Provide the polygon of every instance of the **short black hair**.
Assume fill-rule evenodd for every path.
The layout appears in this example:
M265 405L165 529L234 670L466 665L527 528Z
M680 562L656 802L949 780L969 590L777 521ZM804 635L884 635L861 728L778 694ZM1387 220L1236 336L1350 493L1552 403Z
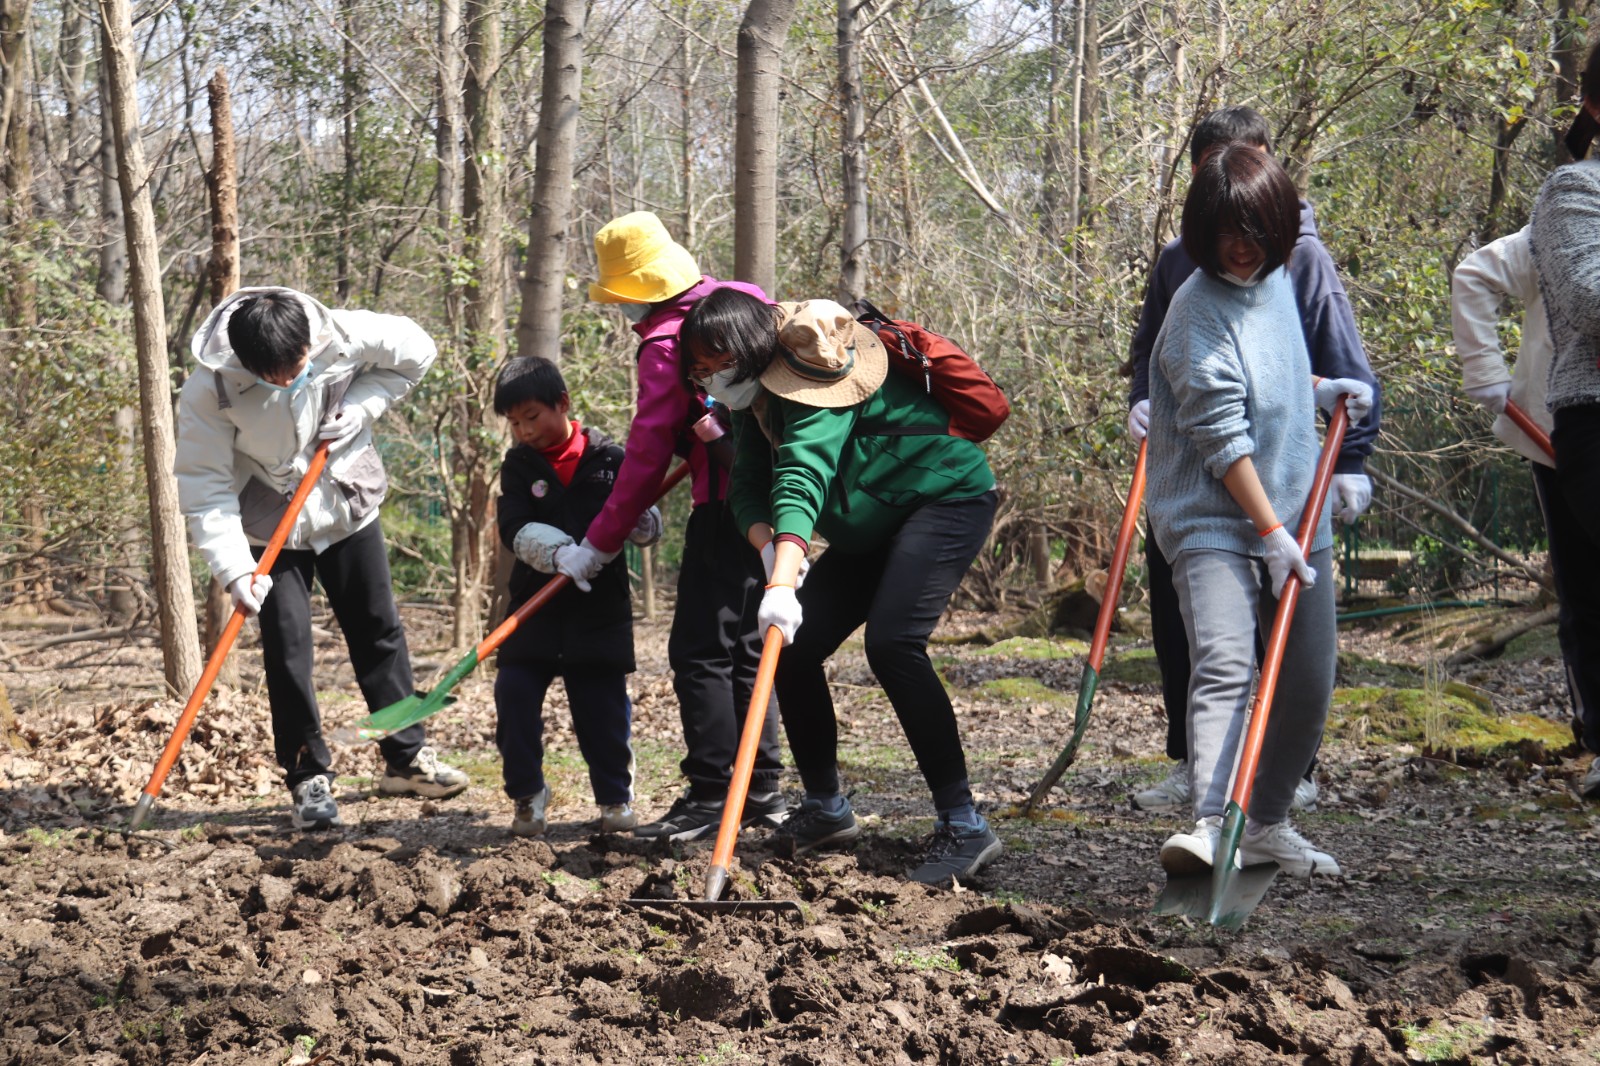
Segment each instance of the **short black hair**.
M1580 84L1583 98L1596 105L1600 105L1600 40L1595 45L1590 52L1580 77Z
M1183 250L1210 277L1221 277L1223 269L1218 252L1219 237L1225 232L1256 240L1266 254L1262 273L1269 273L1288 262L1298 238L1300 219L1298 192L1282 166L1268 154L1238 142L1226 144L1206 158L1197 171L1186 196L1180 227Z
M1266 120L1260 113L1249 107L1240 105L1223 108L1210 112L1197 123L1191 133L1190 144L1191 165L1198 168L1211 150L1220 145L1232 142L1240 142L1264 149L1270 153L1272 147L1271 132Z
M758 377L767 369L778 350L778 309L770 303L737 289L725 287L715 289L692 305L680 328L679 339L688 358L680 361L686 385L692 362L697 359L723 360L731 357L736 372L734 384Z
M493 399L493 409L497 415L507 416L513 409L531 400L555 408L568 391L558 366L547 358L536 356L511 358L499 371L496 380Z
M269 292L247 296L240 300L229 315L226 328L230 345L243 366L258 377L282 374L298 367L310 344L310 326L302 301L290 292Z

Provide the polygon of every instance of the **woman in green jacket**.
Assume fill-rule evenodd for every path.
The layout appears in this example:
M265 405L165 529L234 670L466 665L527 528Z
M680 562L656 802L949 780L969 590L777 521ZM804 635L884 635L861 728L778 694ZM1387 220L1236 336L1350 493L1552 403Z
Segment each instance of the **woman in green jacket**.
M932 794L937 821L913 880L938 885L969 876L999 856L1002 846L974 804L953 707L927 655L927 640L988 534L996 505L995 480L981 447L947 433L948 415L918 381L888 371L888 355L878 336L833 300L774 305L729 288L712 292L693 306L680 331L690 381L733 409L738 448L729 495L736 523L767 562L768 582L760 611L760 632L776 625L785 638L774 684L786 732L806 798L777 831L776 847L791 855L849 843L861 834L837 772L837 726L823 663L863 623L868 663L891 701ZM829 548L802 574L814 533L826 538Z

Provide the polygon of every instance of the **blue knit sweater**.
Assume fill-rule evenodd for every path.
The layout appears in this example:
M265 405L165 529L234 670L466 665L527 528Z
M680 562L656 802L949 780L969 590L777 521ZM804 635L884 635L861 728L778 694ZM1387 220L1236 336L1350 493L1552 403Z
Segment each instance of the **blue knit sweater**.
M1220 480L1236 460L1249 455L1280 522L1294 535L1311 486L1320 449L1308 359L1294 292L1284 269L1278 269L1248 288L1195 272L1176 292L1152 354L1147 513L1157 543L1168 558L1188 549L1217 549L1253 556L1263 556L1261 537ZM1331 520L1325 507L1311 550L1332 546Z

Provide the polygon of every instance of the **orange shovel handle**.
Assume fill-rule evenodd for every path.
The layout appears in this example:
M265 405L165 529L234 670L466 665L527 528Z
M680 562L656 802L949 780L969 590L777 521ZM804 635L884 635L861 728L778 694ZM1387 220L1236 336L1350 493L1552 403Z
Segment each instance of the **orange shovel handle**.
M1553 462L1555 457L1551 440L1541 427L1522 409L1515 403L1508 400L1504 410L1505 415L1547 455Z
M1089 666L1097 672L1101 667L1109 639L1109 634L1118 607L1128 559L1137 526L1139 512L1145 489L1148 437L1141 442L1105 588L1098 615L1089 655Z
M243 625L246 615L236 607L224 628L196 686L189 698L143 792L152 802L159 793L193 725L199 710L210 691ZM261 556L253 575L260 576L270 573L305 503L326 465L329 442L323 441L316 448L305 473Z
M783 644L783 634L775 625L767 630L740 742L732 769L729 787L711 862L711 871L721 871L725 878L741 826L743 811L763 730L779 657ZM720 883L716 890L720 897Z

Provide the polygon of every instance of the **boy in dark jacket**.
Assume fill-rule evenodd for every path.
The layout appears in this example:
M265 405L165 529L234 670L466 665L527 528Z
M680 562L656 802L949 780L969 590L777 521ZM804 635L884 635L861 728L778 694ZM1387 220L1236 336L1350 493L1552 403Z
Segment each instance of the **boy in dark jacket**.
M502 756L506 791L516 806L510 831L521 836L543 835L550 792L543 775L543 701L550 683L560 675L566 686L579 748L587 764L603 833L633 828L631 712L625 677L635 669L630 596L625 565L620 555L602 567L591 581L579 581L521 624L499 649L495 695L497 714L496 742ZM493 409L508 420L515 441L502 463L498 523L501 540L517 556L509 580L509 613L523 604L554 576L564 553L571 553L611 493L625 452L602 434L568 419L570 400L558 367L545 358L531 357L510 360L497 377ZM629 539L640 545L652 544L661 534L661 515L653 506L643 514Z

